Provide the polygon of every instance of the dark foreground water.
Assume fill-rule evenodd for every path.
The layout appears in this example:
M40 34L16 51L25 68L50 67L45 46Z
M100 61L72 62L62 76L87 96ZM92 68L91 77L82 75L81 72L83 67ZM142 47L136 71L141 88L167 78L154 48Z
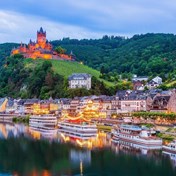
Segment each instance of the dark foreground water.
M120 144L116 145L111 144L109 140L106 140L106 136L104 133L100 133L95 141L92 141L87 144L87 148L80 147L81 145L86 144L82 141L78 141L75 139L69 139L64 136L59 136L55 134L47 136L47 139L41 139L44 138L41 134L30 130L30 129L22 125L4 124L0 124L0 175L29 176L57 176L64 175L105 176L176 176L176 166L174 160L174 156L165 155L160 151L157 150L153 151L129 147L129 145Z

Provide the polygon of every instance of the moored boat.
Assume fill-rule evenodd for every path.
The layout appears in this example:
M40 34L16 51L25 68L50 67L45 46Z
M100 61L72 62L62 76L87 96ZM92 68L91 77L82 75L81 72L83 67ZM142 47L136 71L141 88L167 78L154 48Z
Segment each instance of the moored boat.
M94 124L89 120L78 116L79 117L68 117L67 119L60 122L58 122L58 132L66 134L67 136L80 138L83 139L88 139L92 137L96 137L97 133L97 126Z
M167 152L176 154L176 140L173 141L167 145L163 145L163 150Z
M158 138L154 135L153 130L151 131L146 129L142 129L141 127L134 125L121 125L117 127L115 127L112 131L112 136L113 134L112 141L114 142L118 142L120 140L126 141L137 144L141 145L150 146L154 146L156 148L162 148L162 140Z
M58 125L58 131L72 137L79 137L83 139L92 138L90 137L95 137L97 134L97 130L96 125L92 124L82 123L84 124L78 124L70 123L66 121L64 122L59 122Z
M29 122L29 126L30 130L33 130L38 132L43 136L49 137L54 136L56 136L57 132L57 117L53 115L34 115L30 117Z
M48 129L52 129L50 128L55 129L57 126L57 117L53 115L34 115L30 117L29 121L29 125L30 127L39 128Z

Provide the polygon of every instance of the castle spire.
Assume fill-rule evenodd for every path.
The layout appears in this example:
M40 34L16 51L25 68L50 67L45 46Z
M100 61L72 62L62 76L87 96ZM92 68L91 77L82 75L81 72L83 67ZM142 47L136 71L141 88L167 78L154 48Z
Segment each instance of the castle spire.
M43 28L41 26L40 31L40 33L43 33Z

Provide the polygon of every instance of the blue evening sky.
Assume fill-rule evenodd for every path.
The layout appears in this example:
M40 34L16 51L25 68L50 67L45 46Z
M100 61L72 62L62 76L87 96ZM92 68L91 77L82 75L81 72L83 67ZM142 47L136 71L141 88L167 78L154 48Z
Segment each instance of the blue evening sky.
M36 30L42 26L47 32L47 38L50 40L60 39L64 37L77 38L79 39L84 38L99 38L106 34L109 35L132 36L135 34L142 34L151 32L158 33L176 33L176 0L105 0L34 0L0 0L0 43L7 42L27 42L30 38L34 40L36 37Z

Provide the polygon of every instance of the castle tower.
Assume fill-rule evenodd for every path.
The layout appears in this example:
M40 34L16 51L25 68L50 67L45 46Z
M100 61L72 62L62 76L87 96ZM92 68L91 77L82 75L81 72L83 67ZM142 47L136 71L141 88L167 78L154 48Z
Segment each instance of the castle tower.
M38 32L37 30L37 42L39 46L39 47L44 48L45 48L46 42L46 30L44 33L42 26Z

